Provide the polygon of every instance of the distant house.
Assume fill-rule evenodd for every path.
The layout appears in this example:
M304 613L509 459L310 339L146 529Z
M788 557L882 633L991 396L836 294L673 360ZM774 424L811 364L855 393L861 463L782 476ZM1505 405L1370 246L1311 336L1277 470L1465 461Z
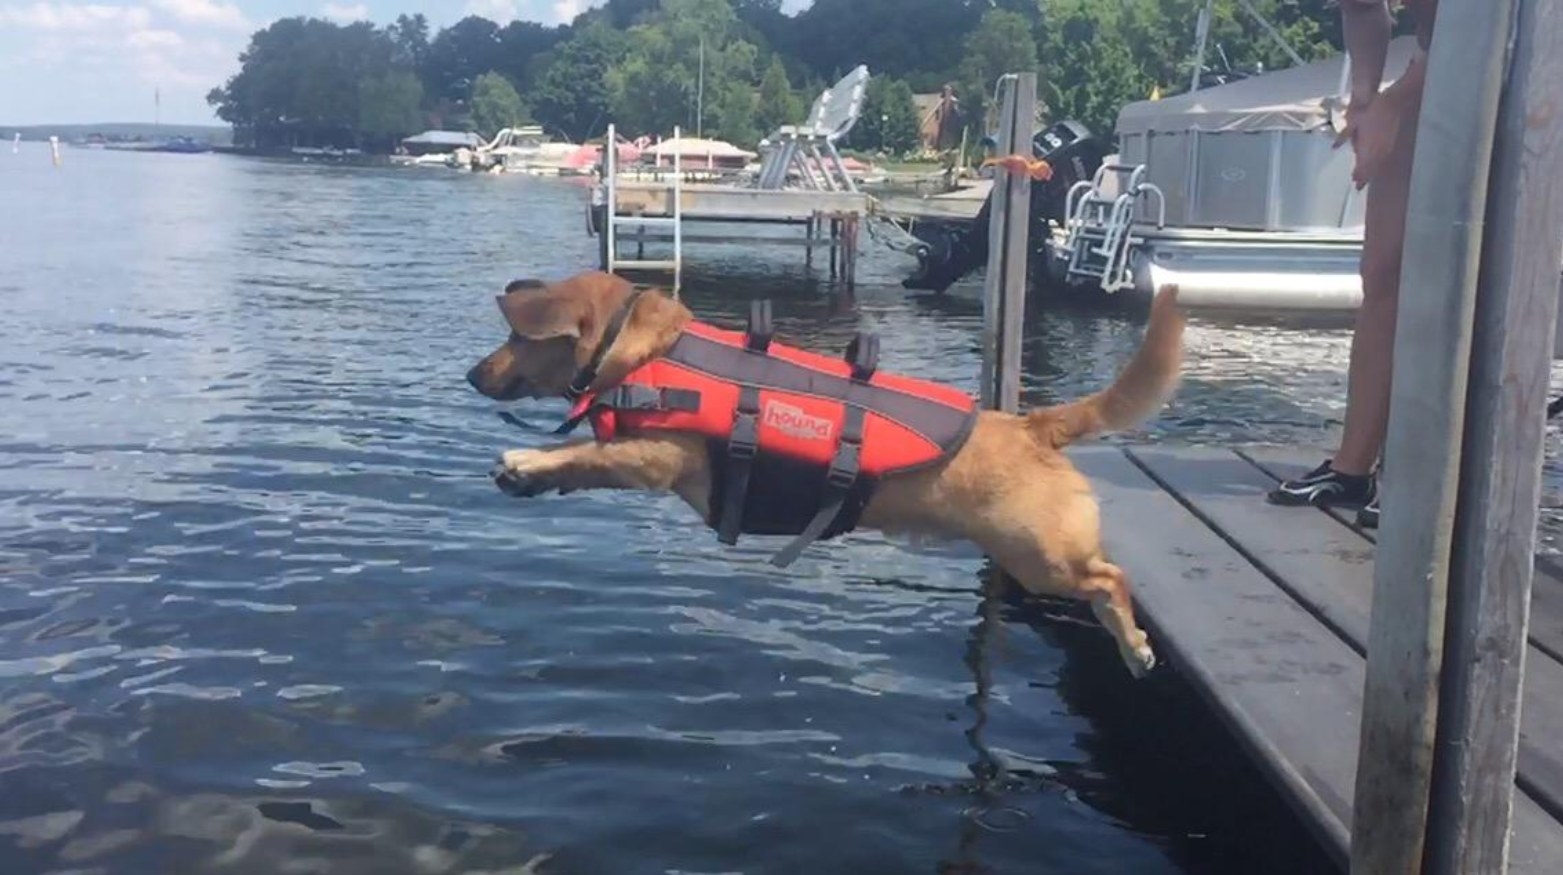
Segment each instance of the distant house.
M913 101L919 118L919 147L925 153L938 153L959 146L962 120L962 114L958 98L955 94L953 85L946 84L940 92L913 95Z

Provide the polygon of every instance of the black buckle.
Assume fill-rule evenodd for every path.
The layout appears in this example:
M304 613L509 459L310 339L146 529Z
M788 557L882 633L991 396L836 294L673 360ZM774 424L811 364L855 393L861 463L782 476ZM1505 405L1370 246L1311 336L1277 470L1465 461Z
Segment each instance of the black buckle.
M728 453L733 459L749 460L756 456L758 448L758 413L740 411L736 417L732 433L729 439Z
M843 490L849 489L857 479L861 470L861 444L857 441L850 441L844 438L834 454L826 475L826 482L830 485Z
M763 353L767 351L773 336L771 303L769 299L751 301L749 319L746 331L745 348L751 351Z

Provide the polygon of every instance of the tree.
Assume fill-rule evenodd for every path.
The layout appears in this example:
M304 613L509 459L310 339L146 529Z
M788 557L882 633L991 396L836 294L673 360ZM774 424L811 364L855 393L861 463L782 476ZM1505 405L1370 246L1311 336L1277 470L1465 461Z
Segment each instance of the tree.
M499 73L491 71L479 76L474 84L470 103L472 110L472 121L478 132L486 138L492 138L499 130L524 122L527 118L526 109L519 94L506 77Z
M872 77L866 89L862 113L849 138L856 147L902 153L916 149L919 142L919 121L910 86L905 81L884 77Z
M905 153L916 149L920 141L920 121L912 90L904 80L893 80L886 90L882 107L884 128L883 137L886 147L897 153Z
M360 138L360 85L367 79L393 71L396 48L390 36L365 21L344 26L320 19L297 17L279 20L252 35L250 43L240 57L240 70L222 87L214 90L207 96L219 116L235 126L236 140L263 148L302 145L343 146L357 145Z
M699 130L739 142L754 142L755 85L758 47L738 36L740 25L729 0L664 0L659 11L629 30L623 59L608 71L612 115L628 131L650 134L667 134L677 124L692 132ZM703 55L704 101L697 96L697 82Z
M400 139L419 132L423 126L421 107L423 96L422 86L417 76L408 70L393 70L368 76L360 82L358 130L368 146L390 150Z
M1047 80L1042 92L1055 119L1073 119L1085 125L1099 136L1110 137L1115 127L1117 112L1125 102L1147 98L1153 81L1141 68L1131 53L1118 20L1101 16L1098 4L1092 0L1069 0L1065 3L1049 3L1049 29L1045 54L1049 60Z
M773 55L760 82L754 122L764 137L784 124L797 124L803 120L798 100L789 81L786 70L779 55Z
M991 123L990 115L999 109L989 105L999 78L1006 73L1036 71L1039 67L1037 46L1030 23L1024 15L996 7L984 14L975 29L967 35L962 45L965 59L960 80L964 86L958 90L966 117L985 134Z
M405 14L399 15L393 24L387 28L387 32L396 50L395 63L399 66L414 70L420 70L426 62L429 50L429 24L422 12L409 16Z
M517 20L509 23L498 34L499 50L498 54L499 64L494 69L504 74L518 90L524 93L536 84L537 71L532 64L536 58L552 49L569 34L564 28L546 27L535 22Z
M439 32L430 45L423 69L425 90L436 100L460 102L469 94L478 76L503 65L502 48L499 28L492 20L470 15Z
M530 92L533 111L538 121L579 142L601 131L609 120L611 94L604 72L620 59L626 42L625 35L602 21L574 28L571 36L552 51L546 67L540 74Z

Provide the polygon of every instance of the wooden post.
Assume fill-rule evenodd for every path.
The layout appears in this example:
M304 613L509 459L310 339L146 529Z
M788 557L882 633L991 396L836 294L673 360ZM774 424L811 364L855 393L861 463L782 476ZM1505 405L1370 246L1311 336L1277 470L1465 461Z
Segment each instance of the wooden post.
M1383 515L1378 537L1351 837L1351 872L1355 875L1419 875L1423 862L1444 640L1450 556L1459 474L1474 307L1495 122L1515 0L1442 0L1431 46L1412 174L1393 361L1394 380L1381 486Z
M837 269L838 246L837 235L837 219L831 218L828 225L830 241L828 248L829 276L832 280L836 277Z
M1438 732L1429 815L1425 873L1432 875L1506 872L1513 801L1522 678L1524 670L1549 379L1558 303L1558 271L1563 252L1563 0L1519 0L1516 4L1513 50L1497 121L1477 293L1451 569Z
M989 226L990 241L985 280L983 356L981 383L981 404L987 409L1018 411L1022 337L1028 261L1030 177L1023 173L1009 173L996 166ZM1007 74L1000 85L1004 90L999 118L997 157L1018 154L1030 157L1036 101L1036 73Z

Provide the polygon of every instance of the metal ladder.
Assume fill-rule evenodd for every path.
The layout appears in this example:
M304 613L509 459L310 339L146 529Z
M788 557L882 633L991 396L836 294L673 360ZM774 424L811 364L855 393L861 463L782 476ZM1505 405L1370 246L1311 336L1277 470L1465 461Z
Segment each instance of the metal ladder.
M668 271L673 273L673 291L676 295L681 288L682 270L682 210L683 178L681 153L675 152L673 160L673 175L671 215L659 216L622 215L618 212L617 191L618 159L616 126L612 124L608 125L604 156L604 181L605 203L603 232L606 238L606 270L611 273L621 268ZM622 225L633 225L639 227L671 226L673 238L673 259L620 258L617 251L618 228ZM680 127L674 126L673 140L680 139Z
M1159 186L1143 181L1145 165L1103 164L1096 172L1090 182L1080 181L1071 186L1066 196L1066 234L1064 248L1069 253L1068 278L1096 279L1103 290L1110 293L1134 284L1130 267L1131 244L1141 242L1131 234L1140 197L1155 194L1157 206L1157 228L1165 227L1165 198ZM1116 197L1108 198L1101 193L1108 173L1115 174L1121 182L1127 180Z

